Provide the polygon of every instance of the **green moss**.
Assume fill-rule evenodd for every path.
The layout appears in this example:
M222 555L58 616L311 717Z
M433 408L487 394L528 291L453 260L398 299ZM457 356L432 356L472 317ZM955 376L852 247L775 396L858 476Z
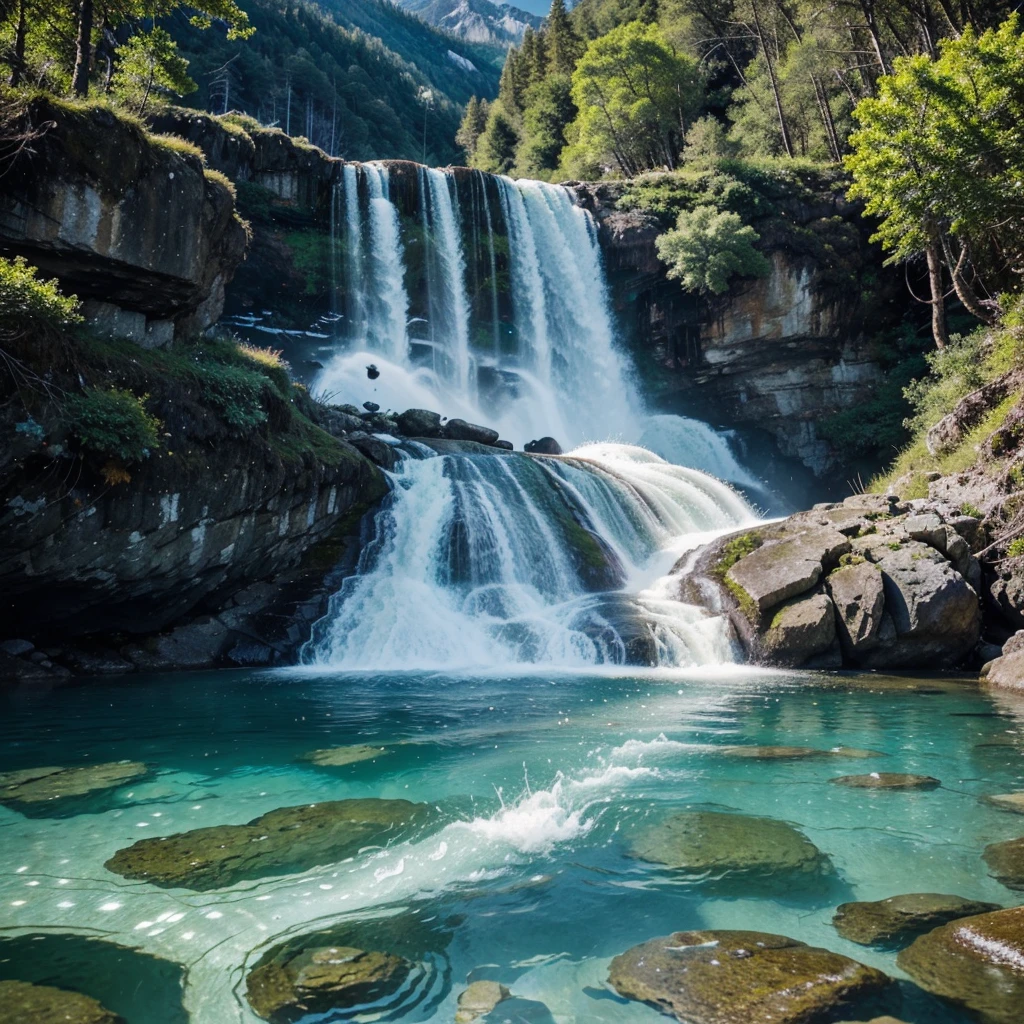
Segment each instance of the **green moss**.
M862 564L867 560L862 556L851 552L842 555L839 560L839 568Z
M199 147L179 136L171 134L163 134L147 133L147 137L150 142L160 148L177 154L184 157L195 158L205 167L206 161L205 155ZM206 173L215 174L220 172L211 171Z
M969 516L979 519L984 518L982 511L974 504L967 502L963 502L960 507L960 512L962 515Z
M743 558L762 546L763 538L756 533L751 532L732 538L723 546L722 553L715 565L710 569L710 574L719 580L732 595L743 613L751 622L757 622L760 614L758 607L746 590L728 575L730 569Z
M585 566L592 569L603 570L607 568L608 562L607 555L594 535L570 516L566 516L563 522L564 530L571 550L580 557Z
M898 551L901 547L901 543L898 541L893 541L888 544L889 550L894 551Z
M63 407L69 430L84 450L103 459L117 459L126 465L146 459L160 445L159 434L162 425L158 419L147 412L145 405L148 395L139 397L124 388L89 388L82 394L69 396Z
M1013 558L1024 557L1024 537L1018 537L1011 542L1007 548L1006 555L1009 558Z
M204 176L207 181L212 182L226 190L231 196L233 201L237 199L237 192L235 184L223 173L215 169L204 168Z

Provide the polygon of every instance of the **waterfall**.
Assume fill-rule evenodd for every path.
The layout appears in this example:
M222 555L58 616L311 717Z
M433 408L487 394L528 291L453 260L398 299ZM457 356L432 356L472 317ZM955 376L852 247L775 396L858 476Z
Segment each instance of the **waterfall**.
M564 458L537 458L519 454L448 452L410 443L393 476L394 488L376 522L375 537L362 553L357 573L346 580L304 651L305 661L341 669L506 668L517 666L577 667L628 663L682 665L731 662L733 637L727 621L676 600L670 588L679 582L663 579L681 554L719 532L755 522L753 511L734 490L703 473L669 464L644 449L616 444L589 445Z
M366 306L362 220L360 212L357 165L347 163L343 168L343 191L345 224L346 258L349 336L355 338L366 332ZM336 278L334 285L334 305L336 310L343 308L338 296L339 284ZM335 208L342 198L336 186L332 198ZM334 212L336 221L341 219Z
M404 258L398 212L389 197L389 180L387 170L379 165L367 164L364 167L368 183L372 273L373 288L372 295L373 307L370 318L368 336L376 349L397 362L404 360L407 353L407 322L409 302L404 283Z

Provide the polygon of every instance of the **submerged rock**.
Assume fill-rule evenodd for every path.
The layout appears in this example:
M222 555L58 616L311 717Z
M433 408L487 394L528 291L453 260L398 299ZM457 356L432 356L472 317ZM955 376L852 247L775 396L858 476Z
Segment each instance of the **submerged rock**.
M367 760L377 759L392 752L386 748L361 744L314 750L302 755L302 760L324 767L341 767Z
M705 811L677 813L644 832L633 841L630 852L637 858L691 874L717 878L736 875L769 877L796 874L821 874L829 868L828 858L799 831L787 823L769 818Z
M499 1003L510 998L511 994L508 988L497 982L484 980L471 983L459 996L457 1010L455 1016L455 1024L469 1024L493 1010Z
M306 1016L365 1004L392 993L404 983L412 967L408 961L395 955L341 946L312 948L279 955L261 963L250 972L246 981L246 996L255 1013L274 1024L289 1024Z
M161 838L145 839L118 851L104 866L127 879L145 880L164 887L203 891L232 885L240 881L302 871L349 857L366 845L397 839L427 819L427 806L403 800L353 799L276 809L244 825L212 826Z
M987 796L983 798L985 802L1001 810L1024 814L1024 791L1019 791L1006 794L1000 794Z
M990 874L1008 888L1016 890L1024 890L1024 836L1018 838L988 845L984 850L983 858L990 868Z
M832 783L849 787L880 790L904 790L908 789L919 790L932 789L941 785L941 781L927 775L877 772L863 775L848 775L830 779Z
M0 803L15 807L22 804L36 804L72 797L84 796L92 792L114 788L148 774L148 767L140 762L125 761L67 768L54 766L21 770L0 774Z
M1024 906L962 919L932 930L899 954L897 963L922 988L965 1009L985 1024L1020 1024L1024 1002Z
M1001 910L998 904L969 900L958 896L929 893L917 893L896 896L873 902L852 902L839 905L833 919L833 925L842 937L862 945L902 943L933 928L961 918Z
M123 1019L105 1008L96 1000L77 992L19 981L0 981L0 1024L124 1024Z
M641 944L612 959L608 980L622 996L647 1003L687 1024L812 1024L835 1020L839 1012L854 1012L883 996L892 982L886 974L841 955L782 936L751 931L709 930L680 932Z
M716 752L733 757L755 759L798 759L831 756L833 751L798 746L760 745L731 745L722 747Z

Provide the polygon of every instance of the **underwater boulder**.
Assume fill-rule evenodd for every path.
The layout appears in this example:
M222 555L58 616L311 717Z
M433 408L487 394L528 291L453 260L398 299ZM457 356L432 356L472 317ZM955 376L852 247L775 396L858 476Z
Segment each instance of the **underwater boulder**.
M13 980L0 981L0 1024L124 1024L123 1019L103 1007L98 1001L80 993L57 988Z
M368 798L343 800L276 809L244 825L212 826L170 836L142 840L115 853L105 864L107 869L128 879L143 880L164 887L204 891L229 886L244 880L299 872L350 857L369 844L380 844L404 837L427 820L428 806L407 801Z
M489 1013L500 1003L510 998L511 994L507 987L495 981L481 980L472 983L459 995L455 1017L455 1024L468 1024Z
M608 981L621 996L651 1005L686 1024L751 1024L770 1020L774 1024L812 1024L836 1020L839 1014L876 1006L892 984L892 979L880 971L847 957L779 935L742 930L706 930L678 932L637 945L611 960Z
M840 936L861 945L884 945L909 942L913 938L931 929L958 919L1003 909L998 904L969 900L959 896L930 893L914 893L891 897L879 901L851 902L840 905L833 918L833 925Z
M1019 1024L1024 1006L1024 906L956 920L922 936L898 955L897 964L923 989L969 1011L971 1015L986 1024Z
M409 962L396 955L341 946L337 947L319 947L284 953L261 963L250 972L246 981L246 996L255 1013L274 1024L289 1024L308 1015L353 1007L372 1002L394 992L404 984L412 967Z
M356 763L381 757L391 753L387 748L360 744L313 750L302 755L301 759L321 767L341 767Z
M990 795L983 798L984 802L999 809L1016 813L1024 814L1024 791L1018 791L1010 793Z
M990 874L1009 889L1024 890L1024 836L1015 839L990 844L984 849L983 858L990 868Z
M31 769L24 769L0 774L0 803L16 808L25 805L34 805L87 795L98 791L111 789L145 776L148 772L147 766L141 762L123 761L73 767L49 766Z
M708 811L688 811L675 814L642 832L632 843L630 852L633 857L692 875L719 878L732 876L792 879L794 875L820 876L830 869L828 858L797 829L785 822L769 818Z
M852 788L879 790L924 790L933 789L941 785L940 780L927 775L880 772L875 772L867 774L849 775L832 778L830 782Z

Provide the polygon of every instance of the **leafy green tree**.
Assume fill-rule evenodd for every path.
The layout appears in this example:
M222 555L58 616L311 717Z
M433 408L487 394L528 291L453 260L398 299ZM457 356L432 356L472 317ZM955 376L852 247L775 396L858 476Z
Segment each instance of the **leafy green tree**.
M532 86L526 94L521 139L516 152L515 173L523 177L546 178L559 167L561 154L566 142L563 128L573 120L576 113L571 94L571 81L566 75L556 75Z
M721 212L713 206L705 205L680 213L676 228L658 237L656 244L659 257L668 265L667 277L680 280L685 289L702 294L721 294L727 290L730 278L736 275L755 277L768 276L772 265L753 245L760 238L752 227L743 225L741 218L733 212Z
M475 168L493 173L504 174L510 172L515 162L519 138L513 118L508 114L501 99L491 104L485 129L479 138L472 163Z
M591 42L572 75L572 98L578 110L574 134L579 155L600 162L614 162L627 177L664 164L672 168L690 120L702 101L702 79L696 60L673 50L658 27L637 21L621 26Z
M982 297L968 275L990 270L997 277L1003 267L1020 267L1024 256L1024 148L1024 48L1019 19L1015 15L998 28L979 35L968 27L959 39L942 41L937 59L921 56L895 59L892 74L879 79L879 96L863 100L853 112L859 127L851 137L853 151L845 160L855 179L850 195L866 200L867 212L882 219L876 237L889 252L889 262L909 261L923 254L927 263L934 339L941 349L949 342L945 318L945 270L965 308L983 320L992 321L998 306Z
M177 45L166 30L159 28L136 34L118 49L116 70L113 75L112 84L113 93L139 114L143 114L155 92L159 95L165 93L180 97L195 91L198 85L188 76L188 61L178 53Z
M725 126L717 119L709 115L697 119L686 133L682 157L685 164L701 167L712 167L721 160L736 156L737 146L729 139Z

